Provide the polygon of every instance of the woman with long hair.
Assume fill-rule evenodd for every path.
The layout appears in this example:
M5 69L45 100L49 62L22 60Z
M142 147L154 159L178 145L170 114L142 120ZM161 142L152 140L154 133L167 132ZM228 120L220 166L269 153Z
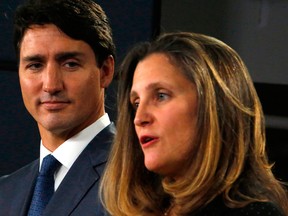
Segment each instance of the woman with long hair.
M247 68L238 54L226 44L216 38L196 33L177 32L161 34L154 42L139 44L128 53L121 66L119 81L119 90L117 132L101 186L101 193L103 204L111 215L119 216L124 215L134 216L159 215L181 216L202 215L228 216L261 215L288 215L288 202L285 187L272 173L265 149L265 125L262 107Z

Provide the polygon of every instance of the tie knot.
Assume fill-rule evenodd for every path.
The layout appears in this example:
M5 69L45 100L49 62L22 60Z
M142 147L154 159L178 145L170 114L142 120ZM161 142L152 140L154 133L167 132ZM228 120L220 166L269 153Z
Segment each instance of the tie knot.
M41 176L42 175L53 175L57 168L59 167L60 163L53 155L50 154L48 155L43 159L40 171Z

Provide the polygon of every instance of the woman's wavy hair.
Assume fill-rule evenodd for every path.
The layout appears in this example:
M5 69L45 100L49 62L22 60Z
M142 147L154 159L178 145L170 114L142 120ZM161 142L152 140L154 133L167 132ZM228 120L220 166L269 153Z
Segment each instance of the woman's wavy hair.
M105 173L101 185L101 199L111 215L156 215L163 214L164 210L172 200L176 208L176 215L189 215L210 202L217 197L221 197L226 205L231 208L242 207L252 202L272 202L286 213L288 211L287 204L287 195L281 182L276 179L272 173L265 149L265 125L263 112L257 93L245 64L236 52L222 41L202 34L183 32L176 32L172 33L164 33L151 43L142 43L132 49L125 58L121 66L119 77L117 132ZM146 169L144 165L144 157L135 131L133 122L135 113L129 99L133 76L137 64L146 57L155 53L163 54L169 57L175 66L196 86L198 93L198 103L197 138L195 143L196 149L189 159L190 166L186 171L185 178L175 181L166 177L162 177Z

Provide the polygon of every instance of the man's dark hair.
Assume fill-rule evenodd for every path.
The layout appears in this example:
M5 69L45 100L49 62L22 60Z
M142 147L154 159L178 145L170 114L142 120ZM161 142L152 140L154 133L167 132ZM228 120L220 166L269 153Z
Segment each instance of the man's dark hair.
M14 20L14 46L18 57L19 57L21 42L26 31L33 25L37 25L54 24L63 32L73 39L84 41L90 45L94 52L98 63L101 66L104 60L110 55L115 56L115 45L112 36L112 32L109 21L105 13L101 7L91 0L28 0L27 2L16 9Z

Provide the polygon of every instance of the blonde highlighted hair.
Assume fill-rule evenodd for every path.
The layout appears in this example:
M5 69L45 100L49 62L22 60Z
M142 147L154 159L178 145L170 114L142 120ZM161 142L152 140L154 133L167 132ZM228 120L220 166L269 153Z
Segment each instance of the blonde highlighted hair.
M218 197L222 197L224 203L231 208L242 207L252 202L271 202L281 209L283 213L288 214L287 199L285 188L273 175L265 150L265 125L262 107L246 66L238 54L231 48L220 40L202 34L183 32L164 33L151 43L142 43L132 49L125 58L121 66L119 83L117 132L111 152L108 164L101 183L101 198L109 213L116 216L127 215L161 215L173 200L176 215L189 215ZM187 169L185 178L176 181L158 175L147 170L144 165L144 157L133 125L134 112L129 100L134 71L138 63L152 53L162 53L168 56L172 61L191 82L195 84L198 92L198 122L197 127L198 133L195 145L196 150L189 160L191 166Z

